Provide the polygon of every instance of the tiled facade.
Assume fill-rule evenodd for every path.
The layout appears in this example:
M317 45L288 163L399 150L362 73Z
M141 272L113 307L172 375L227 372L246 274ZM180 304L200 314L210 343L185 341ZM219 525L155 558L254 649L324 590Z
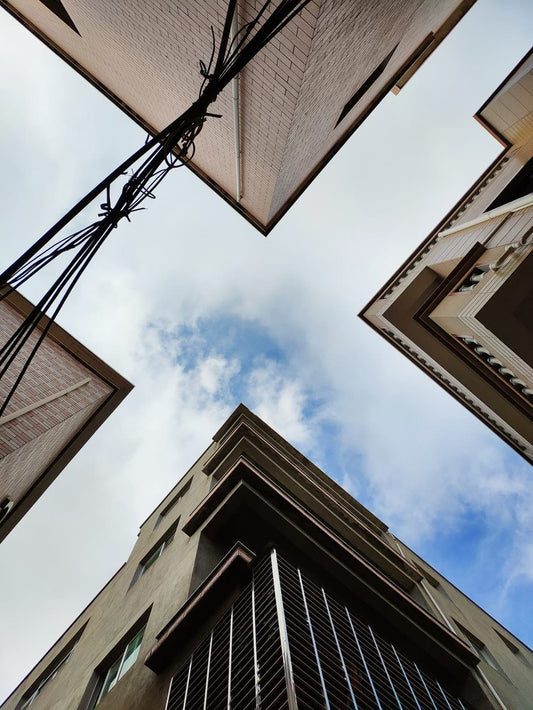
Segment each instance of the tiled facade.
M240 74L238 118L241 145L235 146L232 86L226 87L212 108L223 117L208 120L197 141L197 149L191 167L259 229L268 232L357 126L390 89L399 89L473 4L472 0L353 0L346 2L311 1ZM157 0L129 0L125 2L70 0L68 10L78 34L41 2L7 1L7 8L121 107L150 131L159 131L193 103L200 87L199 61L208 62L211 51L211 26L219 39L227 8L226 0L187 0L177 3L162 3ZM346 103L392 51L391 57L385 69L341 122L337 122ZM240 29L254 17L263 2L238 0L238 25ZM242 181L241 196L237 196L236 165L239 161Z
M129 559L1 707L5 710L93 710L150 710L235 707L239 710L260 706L276 708L393 708L399 696L403 707L424 710L513 710L527 707L532 678L533 654L530 650L392 534L384 524L241 404L216 434L211 445L144 522ZM168 541L155 561L147 563L164 541ZM286 643L293 656L280 658ZM195 682L187 684L190 669Z
M74 454L131 389L131 385L57 326L53 326L43 341L0 420L0 500L10 499L11 512L0 521L0 538L7 533L58 474ZM20 294L14 293L0 303L0 343L5 343L32 307ZM4 401L20 371L20 366L40 336L40 331L35 331L13 365L7 371L0 383L0 401Z
M492 428L528 460L533 461L533 362L531 357L533 297L532 289L533 221L532 163L533 153L533 56L530 52L475 116L505 147L499 157L462 200L361 312L363 319L398 347ZM475 279L466 290L463 285L473 274Z

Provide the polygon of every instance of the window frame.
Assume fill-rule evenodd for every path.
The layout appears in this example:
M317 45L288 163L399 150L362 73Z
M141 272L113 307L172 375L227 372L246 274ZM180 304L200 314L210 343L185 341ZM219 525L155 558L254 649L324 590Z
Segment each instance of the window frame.
M494 657L486 645L471 632L454 619L454 621L461 634L466 640L468 644L481 660L485 662L490 667L498 672L503 674L503 670Z
M113 689L133 666L139 657L152 607L151 604L146 610L128 630L120 640L95 668L80 704L79 709L94 710L99 704ZM128 648L140 637L134 660L123 671L125 658ZM105 689L109 673L119 660L119 667L115 681Z
M105 675L102 675L102 680L94 703L91 708L96 707L101 700L114 688L135 663L139 655L146 628L146 622L125 645L123 650L108 666ZM110 674L118 661L118 669L110 684L108 684L108 679ZM135 653L133 660L124 671L124 663ZM128 655L128 650L138 639L138 643L133 650L133 654Z
M192 477L182 486L176 494L160 513L156 521L154 528L157 528L159 525L172 509L178 504L188 491L190 488Z
M159 540L151 549L149 553L141 560L137 567L130 585L130 588L154 565L164 552L173 542L179 525L180 518L178 518L167 530L163 536Z
M30 707L43 690L56 676L69 661L89 621L86 621L78 632L74 636L56 656L39 678L21 698L15 710L25 710Z
M343 108L335 125L336 129L340 124L365 95L374 85L384 72L397 49L400 43L397 43L394 47L381 62L360 85L346 103Z

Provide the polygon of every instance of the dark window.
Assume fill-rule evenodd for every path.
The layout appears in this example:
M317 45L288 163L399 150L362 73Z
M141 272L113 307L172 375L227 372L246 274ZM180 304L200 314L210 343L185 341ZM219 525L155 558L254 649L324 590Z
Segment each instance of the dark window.
M519 648L506 637L500 633L500 632L495 629L495 630L497 634L510 651L514 654L519 654L520 652Z
M20 702L17 706L17 710L25 710L31 706L46 686L51 682L70 659L87 623L87 621L79 631L56 657L39 679L22 698Z
M60 0L41 0L42 3L61 20L77 33L80 34L78 30L66 9L63 4Z
M6 518L14 504L14 501L9 498L10 497L5 497L0 503L0 522Z
M415 567L422 575L428 582L432 586L435 588L441 587L439 580L430 572L421 565L413 560L408 561L415 566Z
M484 661L493 668L501 672L501 668L500 667L484 643L480 640L471 632L465 628L454 619L455 622L461 633L465 638L470 646L477 654Z
M138 657L146 626L146 623L142 628L135 632L135 635L126 642L122 644L115 655L113 655L111 662L105 665L98 673L99 679L93 695L94 697L89 706L91 708L96 707L101 700L112 690L119 681L133 665Z
M156 527L161 523L163 519L182 499L189 489L192 479L189 479L182 487L179 491L165 507L161 512L156 522L155 527Z
M531 158L491 204L489 206L486 211L494 209L525 196L533 192L533 158Z
M353 95L346 104L341 112L341 113L335 127L338 125L359 101L375 82L384 71L398 45L396 45L393 50L389 53L381 63L372 73Z
M132 581L132 585L156 562L166 549L173 541L179 520L166 532L164 536L142 561L138 566Z

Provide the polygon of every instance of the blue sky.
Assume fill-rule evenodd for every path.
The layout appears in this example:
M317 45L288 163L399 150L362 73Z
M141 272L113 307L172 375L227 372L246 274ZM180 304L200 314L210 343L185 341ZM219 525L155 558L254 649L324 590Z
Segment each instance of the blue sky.
M530 601L533 596L533 501L531 468L483 425L366 326L355 315L498 154L500 147L471 117L529 48L533 17L526 1L481 0L398 96L389 95L265 240L208 188L183 169L169 176L147 208L112 236L73 295L59 322L131 381L136 388L5 541L0 552L1 568L13 570L0 588L0 608L11 610L2 623L5 652L0 651L0 696L7 695L127 557L141 522L209 443L213 434L241 400L384 520L396 534L531 646L533 641ZM145 139L142 131L4 13L0 17L0 62L3 222L2 261L9 262ZM25 292L32 299L40 292L38 283ZM40 589L39 609L35 604L34 589Z

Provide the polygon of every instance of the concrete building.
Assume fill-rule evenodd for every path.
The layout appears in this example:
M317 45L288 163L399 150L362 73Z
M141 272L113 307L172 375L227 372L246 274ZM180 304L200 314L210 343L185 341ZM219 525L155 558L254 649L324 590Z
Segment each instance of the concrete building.
M57 325L53 324L0 420L0 541L7 535L128 393L133 386ZM4 344L33 308L32 304L16 291L0 302L0 344ZM16 366L11 367L0 381L0 402L4 402L19 372ZM22 353L27 354L42 332L36 330Z
M533 57L530 52L476 114L476 118L504 147L499 156L468 192L366 306L360 314L365 321L414 362L528 460L533 460Z
M223 117L208 120L198 139L195 156L189 167L262 232L268 232L359 125L389 91L398 92L473 4L472 0L354 0L335 2L314 0L305 7L218 98L212 109ZM211 27L219 40L228 5L227 0L186 0L164 3L152 0L5 0L4 7L149 132L156 133L188 108L197 95L201 82L199 60L208 64L212 48ZM234 35L253 19L262 3L238 0Z
M245 407L240 405L215 435L211 445L143 524L129 559L1 707L5 710L91 710L128 710L244 708L412 708L416 710L517 709L529 707L533 675L533 653L391 533L383 523Z

